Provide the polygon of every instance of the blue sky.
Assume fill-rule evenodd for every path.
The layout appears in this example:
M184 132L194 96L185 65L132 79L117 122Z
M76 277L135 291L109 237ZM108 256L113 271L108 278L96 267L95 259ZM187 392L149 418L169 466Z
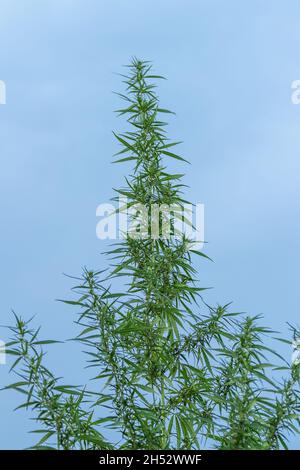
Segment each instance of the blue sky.
M8 104L0 106L0 200L1 220L0 267L1 305L0 324L12 322L11 308L25 317L36 315L36 325L42 324L44 336L65 339L74 335L72 310L54 300L68 297L72 283L62 273L78 275L83 265L101 269L106 265L102 252L106 247L95 235L97 205L113 196L111 188L121 184L126 167L111 165L112 155L118 150L111 131L120 129L124 124L113 112L120 104L112 91L123 90L117 74L133 55L154 61L155 71L167 77L159 89L162 104L178 113L169 126L170 137L183 141L180 152L193 164L185 168L189 199L205 203L206 212L206 252L215 262L197 262L201 284L213 287L205 298L210 302L234 302L234 309L256 314L263 312L266 324L286 334L286 321L299 323L299 281L300 107L291 103L291 82L300 78L300 3L296 0L226 0L146 0L115 0L110 2L91 0L0 0L0 38L1 50L0 79L6 82ZM0 397L0 448L24 448L34 441L26 432L34 427L26 412L12 412L21 398L5 391ZM65 375L67 382L82 383L84 360L77 347L69 343L49 351L49 362L58 375ZM0 387L8 382L8 367L0 366ZM0 339L6 339L6 330L0 327ZM293 439L292 448L300 448L299 440ZM281 350L289 358L289 348Z

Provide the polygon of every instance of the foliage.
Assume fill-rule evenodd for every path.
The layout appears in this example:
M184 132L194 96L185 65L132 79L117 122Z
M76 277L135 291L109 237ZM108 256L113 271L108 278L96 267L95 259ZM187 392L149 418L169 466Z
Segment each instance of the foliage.
M290 433L299 433L299 366L291 366L268 346L268 337L272 343L273 331L260 325L260 319L229 311L229 305L210 307L202 299L203 288L198 286L192 260L194 256L206 257L203 253L192 249L188 237L152 238L150 232L143 237L133 237L129 234L108 253L114 264L109 272L84 271L78 286L74 288L76 299L65 302L78 309L77 323L80 331L76 339L86 349L88 365L93 369L97 385L95 391L64 385L44 366L43 345L49 343L38 339L38 331L32 330L29 323L16 316L16 325L11 328L13 335L8 352L17 358L12 368L21 379L8 387L24 394L27 400L21 406L31 410L40 424L42 437L34 448L82 449L196 449L205 448L228 449L286 449ZM119 94L126 104L118 113L126 117L131 129L127 132L115 135L121 146L116 162L133 162L133 172L115 197L126 196L129 208L138 203L150 208L154 204L185 205L182 192L181 174L171 174L166 170L165 159L185 160L172 150L177 143L168 141L161 116L171 112L160 106L152 81L163 77L153 75L150 64L134 59L124 80L127 88L126 94ZM113 291L110 284L120 278L128 282L120 293ZM283 370L286 378L278 379L278 370ZM107 439L107 430L115 439Z

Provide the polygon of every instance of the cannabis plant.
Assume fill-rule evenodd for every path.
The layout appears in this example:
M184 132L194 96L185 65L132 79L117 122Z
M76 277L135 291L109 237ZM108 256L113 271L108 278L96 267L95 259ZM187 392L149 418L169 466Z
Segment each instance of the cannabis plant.
M123 76L127 92L118 95L126 103L117 113L126 118L129 131L115 135L120 147L116 161L132 163L132 173L125 179L124 186L117 190L114 199L125 198L124 206L115 212L131 209L131 221L136 224L134 234L129 230L119 242L114 244L107 254L111 264L109 270L96 272L86 269L74 289L74 298L65 302L77 310L75 321L79 329L76 339L83 347L87 355L87 364L92 372L93 386L82 388L64 385L45 365L43 347L50 342L39 340L39 330L33 330L30 323L15 315L16 325L10 328L13 335L7 351L15 357L12 367L19 380L8 387L24 394L26 401L19 406L30 410L39 426L41 438L34 448L77 449L287 449L290 433L299 433L299 363L290 365L269 346L274 344L273 332L262 326L259 316L247 316L231 311L229 305L210 307L203 300L203 287L198 285L192 259L197 256L205 258L185 233L180 237L176 231L176 219L183 217L174 211L170 218L170 234L166 237L162 229L166 220L163 210L153 234L153 207L184 207L187 202L182 194L181 174L172 174L166 168L169 159L175 159L183 164L184 159L172 150L178 144L167 139L163 117L170 112L161 107L153 82L163 77L152 74L150 63L134 59ZM143 221L139 220L134 207L146 207ZM113 289L114 284L123 286L120 293ZM280 379L278 370L283 370L284 378Z

